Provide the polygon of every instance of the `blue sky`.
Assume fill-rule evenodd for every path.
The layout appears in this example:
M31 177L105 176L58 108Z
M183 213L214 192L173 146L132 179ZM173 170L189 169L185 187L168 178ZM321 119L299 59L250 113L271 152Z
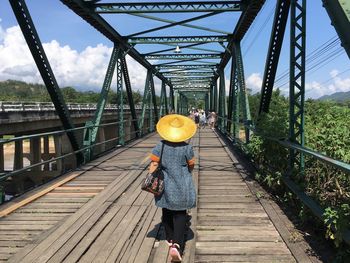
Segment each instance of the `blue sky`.
M104 73L112 47L112 43L75 14L59 1L50 1L26 0L27 4L40 37L60 85L71 85L83 89L90 89L99 90L102 84ZM23 40L21 40L17 23L8 1L0 1L0 60L0 64L9 64L0 66L0 80L12 77L31 82L40 82L40 77L37 72L30 56L26 53ZM265 6L242 42L242 48L247 86L255 92L260 89L273 18L275 4L275 0L267 0ZM318 69L317 64L323 63L316 58L308 67L316 66L315 70L310 70L306 76L307 96L315 98L325 94L330 94L336 91L350 91L350 66L349 59L345 52L339 53L339 44L332 49L338 56ZM307 1L307 50L308 54L337 35L325 10L322 6L322 1ZM164 23L127 15L104 15L105 19L111 23L123 35L133 33L157 26L164 25ZM239 17L239 13L225 13L199 21L192 22L192 24L213 28L224 31L232 32L236 22ZM129 67L134 89L142 90L144 82L145 72L136 62L129 59ZM287 26L277 77L289 68L289 26ZM208 34L203 31L179 26L162 31L162 34L173 35L195 35ZM150 15L178 21L194 15L187 14L171 15L167 14L150 14ZM288 86L288 77L286 77L275 84L287 92ZM142 52L150 51L152 47L141 47ZM226 79L229 79L230 65L226 69ZM157 35L157 33L152 33L148 35ZM207 45L209 49L214 45ZM160 82L156 82L157 88Z

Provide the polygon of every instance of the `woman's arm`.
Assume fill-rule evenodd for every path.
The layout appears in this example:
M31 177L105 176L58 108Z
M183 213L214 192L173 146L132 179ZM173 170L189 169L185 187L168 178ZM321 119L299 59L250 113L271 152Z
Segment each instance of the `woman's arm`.
M154 161L151 161L150 165L149 166L149 172L152 173L156 170L158 166L158 162Z

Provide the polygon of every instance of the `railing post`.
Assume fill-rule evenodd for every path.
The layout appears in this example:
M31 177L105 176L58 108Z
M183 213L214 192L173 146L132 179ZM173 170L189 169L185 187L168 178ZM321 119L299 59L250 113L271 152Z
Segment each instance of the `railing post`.
M304 111L305 89L305 81L306 33L306 0L291 0L291 7L290 52L290 80L289 103L289 138L291 142L304 146ZM289 167L289 174L293 173L294 168L297 168L300 173L303 173L304 169L304 157L303 153L299 153L292 149L290 150Z

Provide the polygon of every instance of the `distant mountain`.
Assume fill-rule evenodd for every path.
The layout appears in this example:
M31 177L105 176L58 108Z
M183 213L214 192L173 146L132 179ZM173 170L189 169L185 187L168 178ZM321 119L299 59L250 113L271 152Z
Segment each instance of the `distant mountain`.
M343 102L349 100L350 100L350 91L346 92L337 92L330 95L325 95L319 98L318 100L324 101L327 100L332 100L338 102Z

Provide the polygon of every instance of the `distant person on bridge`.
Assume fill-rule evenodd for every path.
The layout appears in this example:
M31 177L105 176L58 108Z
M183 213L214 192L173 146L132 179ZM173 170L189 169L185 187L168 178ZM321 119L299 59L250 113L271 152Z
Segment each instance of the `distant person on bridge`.
M163 167L165 188L161 196L155 196L155 205L162 208L162 223L165 229L166 237L170 250L169 252L172 262L181 262L185 243L185 234L187 219L187 215L186 210L196 206L196 193L191 173L194 167L195 160L192 145L185 142L193 136L196 132L197 126L190 118L181 115L173 114L162 117L157 124L157 131L164 140L159 143L152 149L150 171L152 172L160 165ZM162 146L164 144L161 164L159 163Z

